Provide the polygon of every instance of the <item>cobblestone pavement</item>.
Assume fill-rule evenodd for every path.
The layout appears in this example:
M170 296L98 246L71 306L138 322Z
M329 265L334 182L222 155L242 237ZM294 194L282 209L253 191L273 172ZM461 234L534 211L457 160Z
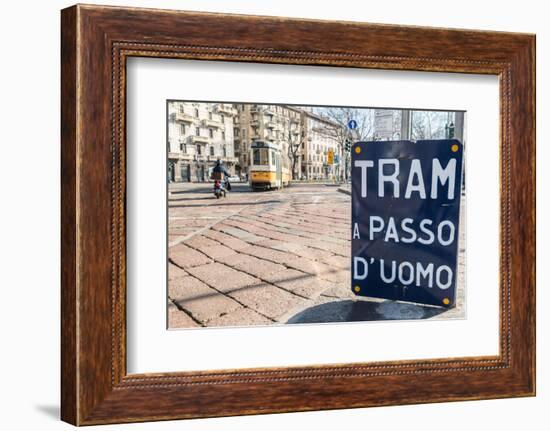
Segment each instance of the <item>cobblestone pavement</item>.
M171 184L169 200L168 328L263 325L278 323L292 323L390 319L394 318L461 317L463 313L463 288L459 295L457 308L441 313L442 309L388 301L357 298L350 292L350 196L339 192L336 186L331 184L295 184L281 191L251 192L246 184L234 184L227 198L218 200L211 194L211 184Z

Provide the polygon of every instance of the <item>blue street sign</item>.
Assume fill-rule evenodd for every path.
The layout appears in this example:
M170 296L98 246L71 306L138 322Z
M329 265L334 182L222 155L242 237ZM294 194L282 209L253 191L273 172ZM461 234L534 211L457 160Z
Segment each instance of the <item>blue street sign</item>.
M357 128L357 121L352 119L353 120L349 120L348 124L348 128L352 130L353 130Z
M457 256L460 229L459 222L462 176L462 144L455 139L449 140L404 141L360 142L354 144L352 151L352 291L357 295L435 305L449 308L454 306L456 298Z

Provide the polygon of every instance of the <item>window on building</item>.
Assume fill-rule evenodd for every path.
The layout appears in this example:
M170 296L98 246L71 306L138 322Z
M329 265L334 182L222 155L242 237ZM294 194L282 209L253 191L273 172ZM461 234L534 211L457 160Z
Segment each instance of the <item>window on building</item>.
M209 129L209 137L212 138L213 138L213 129Z
M197 126L195 132L196 136L200 136L200 127Z
M210 111L209 110L208 115L209 120L212 120L212 112Z
M199 145L196 146L196 151L197 155L201 155L201 146Z
M234 133L235 137L238 137L239 135L240 130L238 128L234 128Z
M179 112L183 114L184 112L184 105L182 104L180 105L179 106Z
M186 127L185 124L181 124L180 126L180 130L182 135L185 135L186 131Z
M186 153L186 147L185 143L180 143L180 151L184 153Z
M225 119L224 115L220 115L220 121L223 125L225 123Z
M246 133L246 129L244 127L242 130L242 135L243 139L246 139L247 135Z
M195 108L195 117L198 118L199 116L199 109L197 108Z
M222 140L225 140L226 138L226 136L225 131L222 131Z
M227 157L227 149L225 145L223 148L223 157Z
M214 156L214 148L212 145L210 148L210 156Z

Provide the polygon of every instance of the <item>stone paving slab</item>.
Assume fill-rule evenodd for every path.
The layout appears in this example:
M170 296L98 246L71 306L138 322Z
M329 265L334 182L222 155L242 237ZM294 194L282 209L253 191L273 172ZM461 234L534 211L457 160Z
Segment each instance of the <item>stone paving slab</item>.
M236 251L238 251L244 248L249 246L250 244L240 239L236 238L232 236L219 231L214 230L210 230L206 231L204 235L209 238L230 248Z
M231 268L226 265L216 262L197 267L190 268L188 273L201 280L210 286L215 286L217 290L227 294L228 293L251 286L261 284L262 281L245 273Z
M236 251L224 245L217 244L201 248L201 252L208 256L210 258L214 260L219 260L224 257L231 256L237 254Z
M314 298L320 295L321 293L334 286L332 283L319 279L315 276L292 269L285 269L284 271L272 274L266 277L265 280L284 289L292 292L295 294L309 298Z
M185 241L185 245L189 246L202 252L202 248L219 245L217 244L219 243L203 235L196 235L192 237Z
M291 254L279 251L274 249L253 245L249 245L249 246L238 251L242 253L248 254L253 256L259 258L281 264L287 264L297 257Z
M256 277L261 278L273 273L280 272L286 268L282 265L278 264L251 256L244 254L234 254L218 259L223 263L235 269L252 275Z
M263 283L252 288L235 291L231 293L233 297L243 304L269 318L275 320L293 309L300 308L307 304L306 300L301 298L275 286L265 283Z
M173 304L169 302L168 305L168 328L196 328L201 326L196 322L184 312L180 310Z
M242 306L239 303L227 296L222 294L211 288L195 277L188 276L173 280L170 287L170 297L174 303L188 311L196 320L204 322L220 316L225 313L233 311Z
M264 239L263 237L257 236L250 232L246 230L241 229L228 224L229 223L223 223L214 227L214 229L224 233L226 233L232 236L247 242L252 243L260 241Z
M170 248L169 254L169 258L177 265L182 268L190 268L201 265L211 262L211 260L203 254L183 244L179 244L175 246Z
M175 265L169 262L168 267L168 279L169 281L182 277L188 276L188 273L182 269Z
M217 326L221 327L232 326L236 327L245 326L270 325L274 323L274 322L249 308L241 307L236 310L226 313L207 322L208 326L216 327Z

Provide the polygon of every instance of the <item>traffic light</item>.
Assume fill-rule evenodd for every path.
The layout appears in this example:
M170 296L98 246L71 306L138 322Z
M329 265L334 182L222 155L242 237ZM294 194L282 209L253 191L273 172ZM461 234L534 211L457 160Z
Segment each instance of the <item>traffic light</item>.
M345 145L345 151L348 152L350 151L351 147L351 141L347 139L346 138Z
M445 125L445 128L447 139L453 139L455 135L455 126L453 122L449 122L451 123Z

